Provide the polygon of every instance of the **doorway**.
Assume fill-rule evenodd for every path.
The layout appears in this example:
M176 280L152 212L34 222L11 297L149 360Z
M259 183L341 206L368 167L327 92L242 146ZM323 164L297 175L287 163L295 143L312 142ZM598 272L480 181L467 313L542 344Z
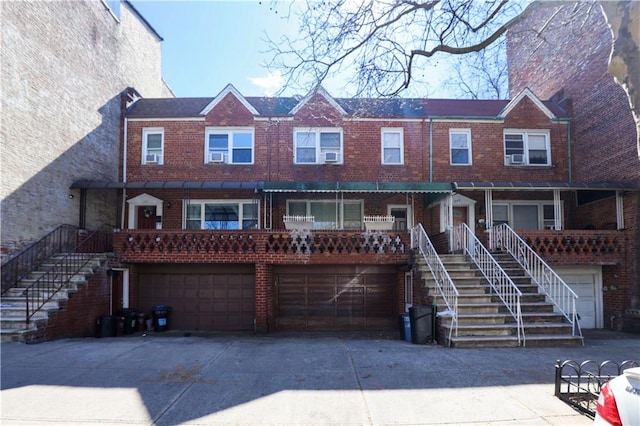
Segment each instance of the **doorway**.
M156 229L156 206L137 206L137 219L138 229Z
M111 269L111 290L110 303L111 315L115 315L120 309L129 308L129 271L126 269Z

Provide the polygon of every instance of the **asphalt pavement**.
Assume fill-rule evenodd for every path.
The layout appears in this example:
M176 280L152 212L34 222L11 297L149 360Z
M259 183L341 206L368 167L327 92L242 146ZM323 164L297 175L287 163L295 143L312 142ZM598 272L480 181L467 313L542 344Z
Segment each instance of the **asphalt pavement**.
M2 343L1 348L0 424L5 425L122 425L126 424L271 425L588 425L593 422L553 396L556 360L596 361L640 359L640 335L607 332L587 333L584 347L566 348L458 349L432 345L415 345L392 334L275 333L267 335L215 333L200 334L169 331L110 338L66 339L38 344Z

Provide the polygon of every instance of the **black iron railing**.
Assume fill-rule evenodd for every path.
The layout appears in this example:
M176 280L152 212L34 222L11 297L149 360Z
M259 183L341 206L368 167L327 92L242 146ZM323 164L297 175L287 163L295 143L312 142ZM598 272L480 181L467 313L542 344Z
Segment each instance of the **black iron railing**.
M593 419L595 416L598 398L602 387L606 382L619 375L626 369L640 366L640 361L626 360L619 364L612 361L605 361L599 364L593 360L588 360L581 363L571 360L562 361L558 360L556 366L555 389L555 396Z
M63 288L68 286L71 282L86 265L93 260L96 254L110 252L113 246L112 241L112 230L100 230L90 234L85 238L70 252L60 259L38 278L32 285L25 289L23 293L26 301L26 321L28 323L35 313L39 311L47 302L54 298L57 292Z
M16 286L18 282L52 256L61 253L72 251L77 244L78 229L76 226L63 224L48 234L40 240L32 244L14 256L2 265L1 278L3 295L9 289Z

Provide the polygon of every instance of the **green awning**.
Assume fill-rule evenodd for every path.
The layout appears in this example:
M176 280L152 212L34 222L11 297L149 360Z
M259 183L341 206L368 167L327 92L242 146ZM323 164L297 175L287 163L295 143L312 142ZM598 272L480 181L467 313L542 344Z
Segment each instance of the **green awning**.
M264 192L367 192L374 193L378 192L395 193L422 193L445 192L452 192L452 187L450 182L438 182L434 183L420 182L264 182Z

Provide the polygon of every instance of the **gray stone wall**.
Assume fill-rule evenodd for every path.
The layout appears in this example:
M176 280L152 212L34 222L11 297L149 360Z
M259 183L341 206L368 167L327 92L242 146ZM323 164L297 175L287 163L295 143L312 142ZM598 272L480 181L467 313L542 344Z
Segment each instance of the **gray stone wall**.
M101 1L58 1L52 2L10 1L0 3L1 36L0 61L1 119L0 130L1 204L1 246L3 254L9 254L40 238L62 223L79 225L79 192L68 188L78 179L119 180L121 117L121 93L128 87L133 87L144 97L166 97L174 95L161 77L161 40L126 3L121 3L119 20L115 19ZM103 224L116 225L117 193L111 190L89 191L87 195L88 203L87 228L94 229Z

